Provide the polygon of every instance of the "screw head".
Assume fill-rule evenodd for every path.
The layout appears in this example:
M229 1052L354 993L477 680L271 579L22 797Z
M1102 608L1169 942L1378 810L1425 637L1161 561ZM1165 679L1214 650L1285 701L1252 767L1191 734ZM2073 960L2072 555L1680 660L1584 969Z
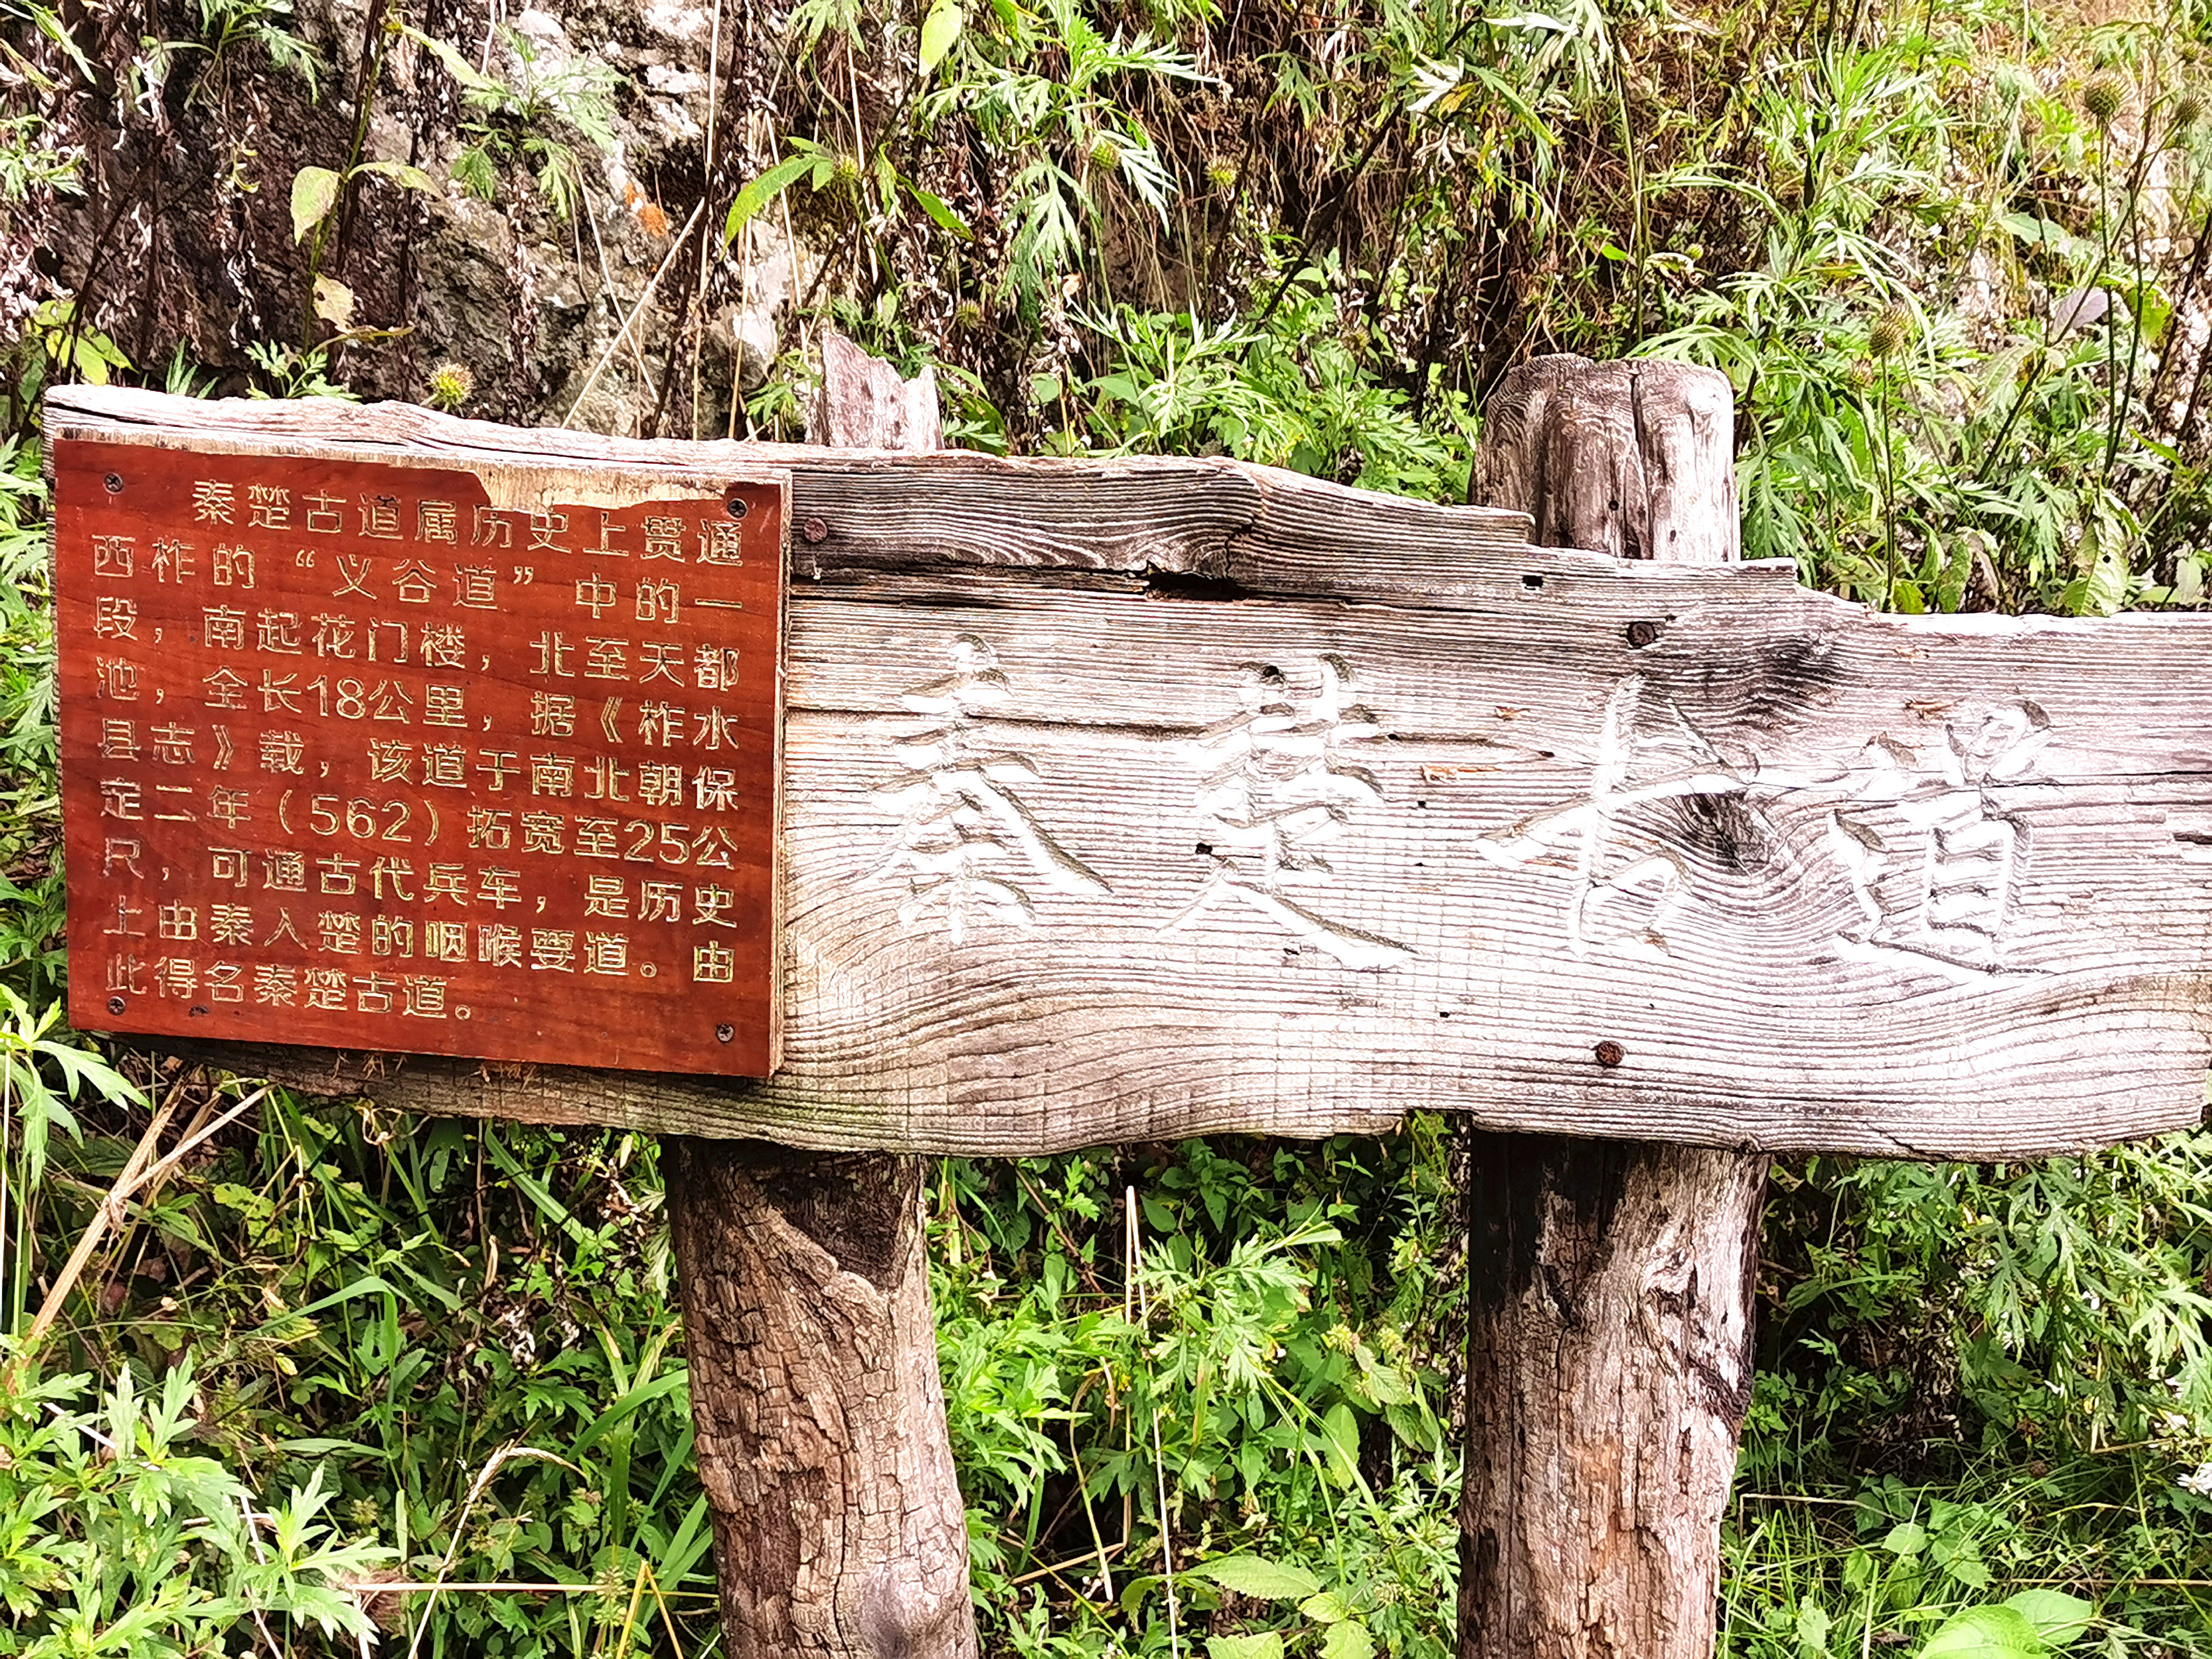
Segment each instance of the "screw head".
M124 488L124 480L118 473L110 472L105 476L104 483L106 492L112 495L121 493Z
M734 520L741 520L746 517L749 511L749 505L742 495L732 495L726 501L726 510L728 515Z
M727 1022L715 1026L715 1036L720 1042L728 1044L733 1041L735 1031L734 1026Z
M805 520L802 529L803 537L809 544L817 544L826 538L829 530L826 521L818 516L811 516Z
M126 1012L127 1004L125 999L119 995L110 997L107 1002L107 1010L111 1014L119 1016Z
M1626 637L1629 644L1635 648L1644 648L1655 643L1663 631L1663 624L1656 622L1639 620L1630 623L1626 630Z
M1594 1052L1595 1059L1601 1066L1609 1068L1619 1066L1625 1060L1626 1051L1618 1042L1608 1039L1599 1042L1595 1047Z

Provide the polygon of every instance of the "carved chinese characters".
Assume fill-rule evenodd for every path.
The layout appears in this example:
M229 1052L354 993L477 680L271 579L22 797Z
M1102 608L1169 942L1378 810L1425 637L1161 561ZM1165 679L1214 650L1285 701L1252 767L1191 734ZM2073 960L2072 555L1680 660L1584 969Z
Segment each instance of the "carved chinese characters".
M80 1027L757 1076L774 1069L777 1030L774 881L781 671L783 482L756 478L708 495L701 486L563 479L612 505L499 505L471 471L62 442L56 450L64 798L70 896L71 1017Z

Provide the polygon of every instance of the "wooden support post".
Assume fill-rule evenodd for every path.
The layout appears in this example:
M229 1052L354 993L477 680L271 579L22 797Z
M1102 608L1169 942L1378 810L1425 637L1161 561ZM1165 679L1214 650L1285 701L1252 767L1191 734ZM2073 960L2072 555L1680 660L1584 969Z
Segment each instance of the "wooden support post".
M713 1514L724 1623L731 1659L971 1659L979 1648L969 1596L965 1515L951 1465L924 1247L921 1158L890 1153L811 1154L752 1141L669 1137L667 1195L684 1306L698 1463ZM824 342L825 379L810 440L847 447L926 450L940 447L933 397L834 334Z
M1753 1376L1750 1327L1766 1156L1646 1143L1474 1131L1467 1139L1469 1306L1459 1647L1465 1659L1711 1659L1716 1632L1719 1532ZM1600 363L1554 356L1514 371L1489 404L1473 491L1479 503L1529 512L1534 542L1643 558L1714 563L1738 556L1730 386L1718 373L1662 362Z

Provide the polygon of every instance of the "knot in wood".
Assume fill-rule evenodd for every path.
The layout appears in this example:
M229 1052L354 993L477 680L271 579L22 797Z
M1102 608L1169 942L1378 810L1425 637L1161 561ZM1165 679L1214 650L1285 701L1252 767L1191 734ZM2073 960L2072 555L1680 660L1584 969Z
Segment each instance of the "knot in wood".
M1626 1052L1621 1044L1615 1041L1609 1039L1599 1042L1594 1048L1595 1056L1600 1065L1608 1068L1618 1067L1625 1060Z
M1626 639L1632 647L1642 649L1656 642L1663 631L1663 623L1648 620L1638 620L1629 623L1626 631Z

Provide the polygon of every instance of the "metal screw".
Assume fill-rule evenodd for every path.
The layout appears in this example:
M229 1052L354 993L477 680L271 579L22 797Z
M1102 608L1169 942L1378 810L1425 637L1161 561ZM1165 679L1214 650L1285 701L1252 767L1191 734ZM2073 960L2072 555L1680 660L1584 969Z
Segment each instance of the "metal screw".
M826 538L829 530L826 521L818 516L811 516L803 522L802 532L805 539L811 544L817 544Z
M111 997L107 1003L107 1010L111 1014L120 1016L125 1012L127 1006L125 999L119 995Z
M748 514L749 505L742 496L732 495L726 502L726 509L729 516L735 520L743 520Z
M1595 1048L1595 1056L1601 1066L1609 1068L1619 1066L1625 1060L1626 1051L1618 1042L1608 1039L1598 1042Z
M110 472L106 475L104 482L106 491L111 494L120 494L124 488L124 481L118 473Z
M1630 623L1626 630L1626 637L1631 647L1638 648L1646 647L1656 641L1663 630L1662 623L1649 621L1640 620Z
M725 1023L716 1025L715 1035L719 1042L726 1044L733 1041L735 1033L734 1025Z

